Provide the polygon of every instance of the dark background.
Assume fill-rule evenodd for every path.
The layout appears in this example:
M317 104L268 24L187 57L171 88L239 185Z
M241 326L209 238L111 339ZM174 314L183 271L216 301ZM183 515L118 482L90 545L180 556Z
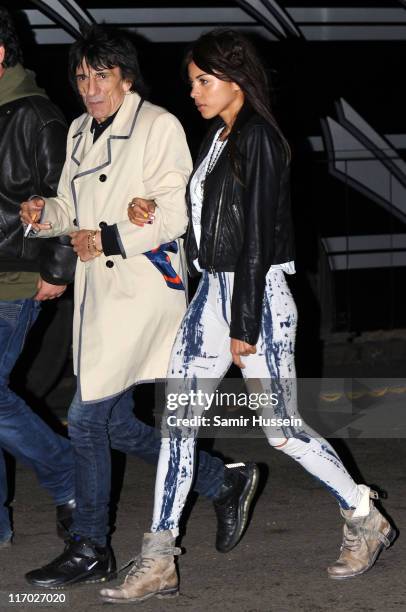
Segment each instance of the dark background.
M254 34L254 39L268 68L272 87L272 102L274 111L292 147L292 200L296 232L297 255L296 264L298 273L290 282L298 305L301 322L298 340L298 356L303 355L303 374L320 375L321 345L338 332L350 340L370 330L391 330L406 327L406 310L403 306L403 288L406 279L405 268L400 267L331 271L321 241L322 237L337 236L405 233L404 224L382 208L329 174L325 152L314 153L309 147L308 137L321 135L321 120L328 115L335 116L334 103L342 97L381 134L401 134L405 132L405 93L403 88L406 41L333 41L316 42L291 38L272 42ZM183 43L153 43L135 34L142 72L149 86L151 101L166 107L180 119L186 131L192 154L196 153L199 142L207 126L194 109L180 71L181 61L187 45ZM6 3L18 22L23 43L26 66L37 72L39 82L70 121L82 111L80 103L68 84L67 71L68 45L40 45L35 43L32 30L20 10L36 8L31 2ZM337 2L295 2L292 6L378 7L399 6L398 2ZM218 6L219 2L165 2L143 3L121 1L114 6L165 7ZM92 2L87 0L79 3L85 8L100 8L113 5L104 1ZM312 368L307 368L309 342L314 356ZM237 6L236 2L221 2L221 6ZM286 7L289 2L279 2Z

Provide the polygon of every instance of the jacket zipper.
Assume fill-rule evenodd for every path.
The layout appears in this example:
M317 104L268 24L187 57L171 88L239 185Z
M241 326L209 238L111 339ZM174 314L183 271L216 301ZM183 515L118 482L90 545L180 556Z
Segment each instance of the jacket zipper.
M219 234L219 230L221 213L226 182L226 178L225 178L221 189L216 222L215 232L214 237L213 252L212 256L211 265L208 270L216 277L216 272L214 266L215 257L216 253Z
M179 237L177 240L179 256L180 256L180 263L181 267L182 279L185 289L185 298L186 306L187 308L189 304L188 291L188 280L187 267L186 263L184 259L184 247L181 243L181 239Z
M240 213L238 207L234 202L232 205L232 208L234 212L236 218L239 223L241 222L240 215Z
M232 205L232 209L234 213L234 215L237 221L239 233L243 235L243 224L241 214L237 204L233 203Z

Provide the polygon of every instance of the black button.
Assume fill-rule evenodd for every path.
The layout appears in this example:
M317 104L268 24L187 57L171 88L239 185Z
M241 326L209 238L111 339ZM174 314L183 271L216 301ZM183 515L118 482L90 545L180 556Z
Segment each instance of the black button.
M73 219L73 224L76 228L78 226L77 219L75 219L77 218Z
M102 220L99 224L99 228L102 229L106 227L107 227L107 223L103 221Z
M107 176L105 174L101 174L99 177L99 181L101 182L105 182L107 180Z
M106 261L106 265L109 269L110 268L114 267L114 262L110 260L108 260Z

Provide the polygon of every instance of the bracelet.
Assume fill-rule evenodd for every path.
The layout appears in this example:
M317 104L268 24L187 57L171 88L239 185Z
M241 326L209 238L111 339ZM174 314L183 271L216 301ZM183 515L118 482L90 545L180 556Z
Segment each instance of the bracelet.
M96 245L96 240L97 230L91 230L90 232L89 230L87 237L88 251L95 257L96 257L100 256L103 252L103 250L98 249Z

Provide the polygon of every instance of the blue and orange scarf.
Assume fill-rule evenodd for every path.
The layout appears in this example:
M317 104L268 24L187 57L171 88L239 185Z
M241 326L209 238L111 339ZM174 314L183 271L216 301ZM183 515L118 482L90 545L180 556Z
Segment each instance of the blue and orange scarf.
M156 248L144 253L144 254L161 273L168 287L178 290L184 290L183 282L172 266L170 258L166 251L174 253L178 253L178 245L176 241L171 241L173 242L163 244Z

